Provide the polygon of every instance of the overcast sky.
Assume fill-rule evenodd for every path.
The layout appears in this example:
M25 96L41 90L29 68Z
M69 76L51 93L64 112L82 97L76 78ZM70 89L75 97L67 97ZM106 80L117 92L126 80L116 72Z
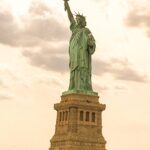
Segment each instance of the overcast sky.
M71 35L69 28L69 22L65 12L62 0L0 0L0 150L47 150L50 146L49 141L54 134L56 114L53 108L54 103L59 103L61 95L63 91L67 90L69 84L68 49L69 39ZM87 26L93 34L96 40L97 46L96 51L92 57L92 71L93 89L99 93L100 101L107 105L107 109L103 112L103 133L107 142L106 146L108 150L150 150L150 81L150 33L150 0L70 0L70 4L72 11L83 13L87 19Z

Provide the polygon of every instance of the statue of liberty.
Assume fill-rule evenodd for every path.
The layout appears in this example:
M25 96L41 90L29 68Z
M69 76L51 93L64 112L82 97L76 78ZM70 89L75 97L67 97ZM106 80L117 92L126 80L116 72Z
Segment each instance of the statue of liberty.
M69 6L68 1L69 0L64 0L65 11L67 11L68 16L70 23L70 29L72 33L72 35L70 39L69 48L69 54L70 58L69 62L70 74L70 81L69 88L67 92L76 92L93 95L94 94L95 95L96 93L92 91L91 74L91 56L95 51L96 46L94 37L88 28L86 28L86 17L78 13L74 16L76 16L76 19L74 19L74 17ZM66 93L65 91L64 94Z

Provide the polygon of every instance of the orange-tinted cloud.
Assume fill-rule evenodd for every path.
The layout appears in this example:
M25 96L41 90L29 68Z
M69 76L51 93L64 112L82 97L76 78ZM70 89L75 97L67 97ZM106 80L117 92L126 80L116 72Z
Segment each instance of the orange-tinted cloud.
M0 86L1 88L5 88L6 87L3 81L0 79Z
M93 72L98 75L110 74L117 80L131 81L138 82L148 82L150 81L149 76L145 73L146 74L141 73L126 59L120 59L116 58L114 59L115 58L105 61L99 60L94 62L95 66Z
M13 16L9 10L2 10L4 9L0 10L0 43L7 44L5 45L10 45L14 46L16 43L17 38L18 40L18 30L19 30L17 25Z
M146 35L150 37L150 14L149 3L143 3L142 7L141 5L137 3L138 4L131 4L133 5L128 14L125 20L125 22L126 26L131 27L142 28L140 29L146 30L144 31L148 34Z
M9 10L1 10L0 13L0 43L12 46L19 47L40 47L47 44L47 43L54 42L58 42L65 41L69 35L69 31L68 31L66 26L58 19L58 16L54 15L53 12L46 4L37 2L37 3L32 4L32 5L29 10L28 14L21 18L19 18L21 23L20 26L17 22L15 18Z
M12 98L10 96L2 94L0 94L0 101L6 100L10 100Z
M47 49L43 49L35 52L31 51L27 50L29 51L24 51L23 54L26 58L28 58L29 61L31 65L37 66L38 67L43 68L47 70L50 70L58 72L66 72L67 70L68 65L67 65L68 63L66 57L60 53L59 55L55 55L59 53L58 52L57 50L53 48L54 49L49 48L47 51ZM51 52L52 50L52 54ZM54 52L55 50L55 54Z

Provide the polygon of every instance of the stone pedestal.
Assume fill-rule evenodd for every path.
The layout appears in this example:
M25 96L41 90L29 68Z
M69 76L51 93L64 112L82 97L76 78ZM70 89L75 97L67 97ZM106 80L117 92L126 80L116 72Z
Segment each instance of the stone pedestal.
M102 134L102 111L105 110L105 105L99 103L98 99L100 98L97 96L92 96L80 94L70 94L68 95L63 95L61 98L61 102L57 104L54 105L54 107L57 112L57 117L55 134L51 140L51 146L49 150L106 150L105 147L106 142Z

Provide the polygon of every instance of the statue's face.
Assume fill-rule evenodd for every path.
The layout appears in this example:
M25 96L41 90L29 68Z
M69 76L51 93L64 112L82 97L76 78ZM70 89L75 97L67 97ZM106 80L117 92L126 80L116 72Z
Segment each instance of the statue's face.
M86 22L85 19L81 18L83 17L76 16L76 20L78 25L82 27L85 27L86 26Z
M77 16L76 18L77 24L80 24L81 22L81 18Z

